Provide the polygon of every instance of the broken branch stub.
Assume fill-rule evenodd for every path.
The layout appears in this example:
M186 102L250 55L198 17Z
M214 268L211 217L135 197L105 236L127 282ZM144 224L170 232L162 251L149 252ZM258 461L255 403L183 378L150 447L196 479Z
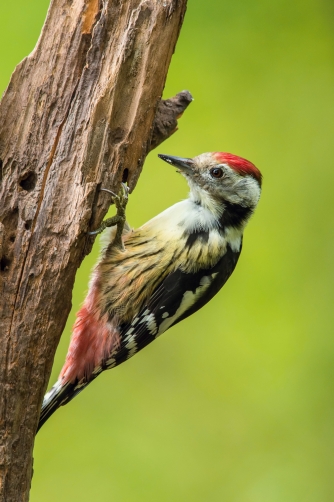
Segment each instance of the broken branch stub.
M172 98L160 101L157 108L153 125L153 131L150 144L150 150L155 148L177 130L177 121L191 102L192 102L193 98L189 91L182 91Z

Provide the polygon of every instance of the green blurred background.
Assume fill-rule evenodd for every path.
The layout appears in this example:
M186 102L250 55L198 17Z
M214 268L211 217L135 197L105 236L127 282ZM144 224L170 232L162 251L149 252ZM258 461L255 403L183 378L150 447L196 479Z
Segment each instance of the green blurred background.
M31 498L32 502L76 501L161 502L332 502L334 498L334 446L333 227L331 208L333 203L334 27L334 8L331 0L238 0L190 0L182 32L172 61L165 90L166 97L188 88L196 98L180 121L180 130L148 157L142 176L128 206L128 220L135 227L187 194L186 184L171 168L156 158L158 152L190 157L212 149L236 153L253 161L264 173L263 195L257 211L246 232L242 257L230 281L208 307L172 329L129 362L103 375L69 405L59 410L37 435ZM1 60L0 90L4 90L16 64L34 48L48 7L48 0L1 2L0 56ZM90 270L98 254L97 245L78 273L73 300L73 309L55 359L52 382L56 379L66 353L75 312L84 298Z

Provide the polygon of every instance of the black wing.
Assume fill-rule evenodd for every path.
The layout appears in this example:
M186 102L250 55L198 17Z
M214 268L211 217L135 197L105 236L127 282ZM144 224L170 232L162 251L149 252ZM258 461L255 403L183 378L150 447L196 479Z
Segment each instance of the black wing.
M214 267L209 269L202 269L192 274L185 273L178 269L167 277L156 290L138 315L131 322L120 326L121 346L116 354L106 362L106 367L113 367L128 359L155 339L160 334L198 310L213 298L225 283L232 273L238 260L241 249L235 253L228 244L226 252Z

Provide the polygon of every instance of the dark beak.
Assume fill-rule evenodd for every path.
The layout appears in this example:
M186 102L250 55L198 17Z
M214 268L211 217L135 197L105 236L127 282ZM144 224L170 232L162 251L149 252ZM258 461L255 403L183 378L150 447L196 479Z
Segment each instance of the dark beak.
M194 163L192 159L188 158L184 158L173 156L161 154L158 154L158 157L179 169L183 172L187 174L192 174L193 172L193 167Z

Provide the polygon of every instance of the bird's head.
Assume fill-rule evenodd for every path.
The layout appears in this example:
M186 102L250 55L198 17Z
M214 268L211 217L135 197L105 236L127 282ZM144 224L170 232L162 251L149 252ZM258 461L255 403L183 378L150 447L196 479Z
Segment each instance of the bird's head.
M191 192L190 196L194 201L203 205L209 208L215 207L218 209L228 203L237 205L254 210L260 198L262 177L260 172L255 165L243 158L226 152L212 152L205 153L193 158L184 158L160 154L159 157L163 160L176 167L181 174L187 179Z

